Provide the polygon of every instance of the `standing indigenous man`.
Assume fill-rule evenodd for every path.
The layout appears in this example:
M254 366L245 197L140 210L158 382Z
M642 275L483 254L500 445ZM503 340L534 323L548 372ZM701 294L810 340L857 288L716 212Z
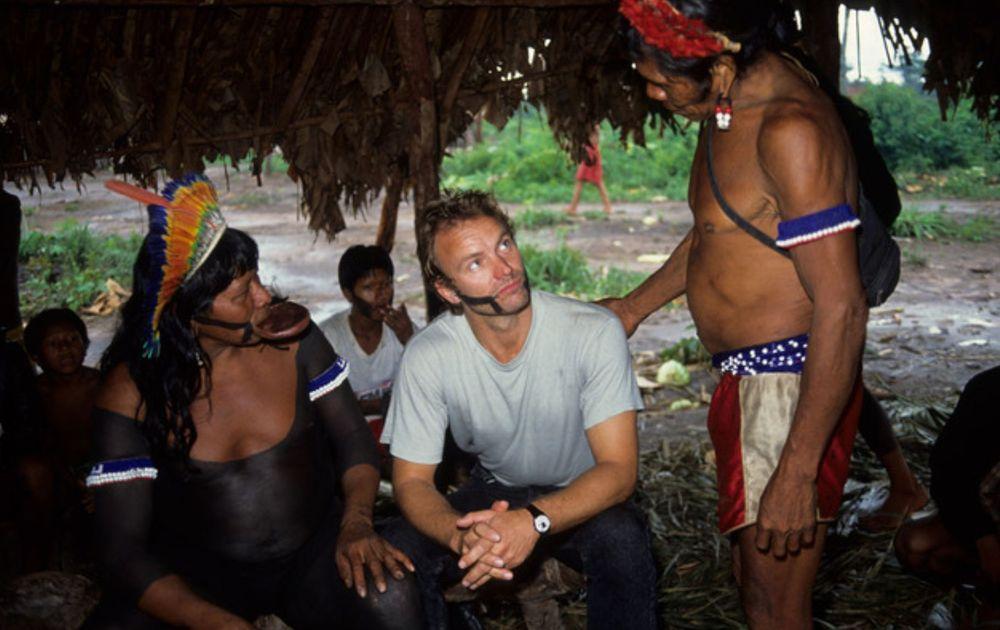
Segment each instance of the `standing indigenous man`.
M582 571L588 579L587 611L589 627L637 630L655 627L655 573L647 529L638 508L629 500L636 484L638 457L636 414L641 402L622 325L604 308L530 289L509 219L490 196L466 191L427 207L417 237L428 253L425 271L441 297L460 312L442 315L413 337L404 353L382 440L390 444L394 462L393 479L397 501L409 524L399 523L387 536L414 558L429 628L446 624L442 588L458 581L473 590L492 579L511 580L545 555L552 555ZM478 458L469 481L446 497L435 490L434 477L449 426L459 447Z
M606 302L620 317L629 333L654 310L685 292L700 338L724 374L712 400L708 422L718 462L720 529L732 535L734 572L751 627L802 628L811 627L811 593L829 521L835 518L847 473L861 399L859 375L867 309L858 269L855 235L858 179L850 142L833 104L799 63L781 51L791 27L777 8L767 2L712 0L624 0L620 9L629 22L628 37L637 68L647 82L647 95L678 115L703 123L688 188L695 224L664 265L626 298ZM770 250L734 221L742 220L777 242ZM771 250L786 249L790 258Z

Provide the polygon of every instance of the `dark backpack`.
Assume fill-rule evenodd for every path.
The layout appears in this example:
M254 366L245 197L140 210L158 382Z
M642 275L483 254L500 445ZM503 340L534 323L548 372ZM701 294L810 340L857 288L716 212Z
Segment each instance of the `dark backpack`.
M846 103L835 102L849 136L856 158L859 176L858 215L861 222L857 237L859 270L869 306L877 306L885 302L897 285L900 273L900 251L888 228L898 215L901 207L894 181L875 145L865 113L841 96ZM755 227L733 210L724 199L715 177L713 164L712 135L714 124L714 120L706 125L708 136L706 140L708 173L713 194L724 212L734 223L764 245L787 258L791 258L789 251L777 245L775 241ZM892 183L891 189L885 185L886 180Z

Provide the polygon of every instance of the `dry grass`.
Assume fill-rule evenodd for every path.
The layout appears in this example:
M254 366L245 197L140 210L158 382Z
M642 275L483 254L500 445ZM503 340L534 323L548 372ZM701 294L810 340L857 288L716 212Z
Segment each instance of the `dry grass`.
M730 544L718 531L715 522L716 499L714 457L709 444L682 441L663 444L661 449L644 455L641 462L639 500L648 514L654 539L654 551L661 570L658 599L664 628L741 628L746 626L730 570ZM971 608L971 595L965 591L946 591L903 572L892 551L892 533L869 535L855 529L859 513L872 503L886 476L869 450L861 444L856 451L839 521L828 540L815 591L815 623L817 628L905 628L950 627L951 619L961 619ZM927 455L945 415L940 409L919 407L903 402L887 404L896 422L897 435L911 465L921 480L928 481ZM525 627L513 607L505 606L483 616L488 628L509 629ZM563 618L568 628L585 627L585 604L580 596L563 603Z

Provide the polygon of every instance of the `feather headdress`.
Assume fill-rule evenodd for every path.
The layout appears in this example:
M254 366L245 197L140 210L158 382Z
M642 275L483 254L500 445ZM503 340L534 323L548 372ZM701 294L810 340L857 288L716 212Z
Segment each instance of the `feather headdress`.
M190 278L205 261L218 243L226 228L226 224L219 208L216 191L208 178L200 174L190 174L166 184L162 197L126 183L112 180L105 183L106 187L115 192L147 204L149 220L149 233L145 244L154 270L145 288L144 309L147 315L147 326L142 355L147 358L155 358L160 351L159 324L162 311L185 281Z
M622 0L618 10L638 32L646 43L676 58L702 58L709 57L725 52L737 53L741 48L740 43L732 41L722 33L712 30L700 19L686 17L667 0Z

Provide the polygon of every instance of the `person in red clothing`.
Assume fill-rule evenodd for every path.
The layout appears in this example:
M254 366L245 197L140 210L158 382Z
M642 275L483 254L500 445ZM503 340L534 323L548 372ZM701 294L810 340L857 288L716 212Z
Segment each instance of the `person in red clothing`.
M600 125L594 125L585 148L587 153L584 161L580 163L575 178L575 184L572 199L566 212L570 215L576 215L578 205L584 182L590 182L597 187L603 203L605 214L611 216L612 209L603 178L603 171L599 146L600 136Z

